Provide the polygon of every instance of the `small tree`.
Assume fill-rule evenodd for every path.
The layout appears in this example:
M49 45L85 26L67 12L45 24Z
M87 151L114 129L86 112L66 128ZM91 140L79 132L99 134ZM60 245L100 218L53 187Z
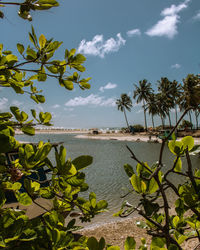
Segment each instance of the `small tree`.
M147 162L140 161L131 149L127 146L132 158L137 162L136 172L130 164L124 165L124 168L129 178L134 191L141 196L140 202L135 206L125 202L122 206L121 210L116 214L122 217L126 217L135 211L136 211L146 220L137 224L140 226L147 229L147 233L152 236L151 248L152 250L161 249L183 249L181 246L184 242L196 238L200 241L200 205L199 201L200 183L200 172L197 168L194 172L189 154L196 151L199 146L194 146L194 139L190 136L186 136L180 141L176 141L175 136L173 133L183 117L189 111L186 110L176 125L167 137L163 139L160 150L159 161L150 166ZM163 153L166 142L169 149L175 157L173 165L164 172L163 168L164 164L163 159ZM169 179L169 175L176 175L178 181L178 176L183 176L188 178L184 183L175 184ZM175 211L171 210L167 190L170 190L175 194L176 198L174 205ZM181 158L186 157L187 166L186 171L183 171ZM143 245L141 249L146 249L145 240L142 241ZM174 138L170 141L168 141L171 135ZM132 249L136 249L135 243Z
M55 159L56 165L54 166L48 157L53 145L49 143L44 143L41 141L36 145L28 144L24 145L18 142L15 138L15 129L17 128L26 134L30 135L34 135L35 131L34 127L36 124L51 126L51 114L47 112L41 112L37 115L35 110L31 109L32 118L30 120L28 114L16 107L12 106L9 112L0 113L0 248L13 249L87 249L87 240L84 236L77 240L72 232L78 228L75 224L75 219L69 219L66 226L65 219L71 216L77 216L83 221L89 221L98 213L103 211L107 206L107 201L96 201L96 195L92 192L89 196L89 200L79 197L79 193L87 190L88 186L85 182L85 175L81 170L92 163L92 157L87 155L80 156L73 160L66 158L66 150L62 145L55 153ZM23 44L17 44L17 49L21 59L11 51L3 50L3 44L0 45L0 86L12 88L17 94L28 94L33 101L37 103L45 103L45 98L37 88L35 82L46 82L48 78L55 78L60 86L71 91L76 83L82 89L86 89L90 88L89 80L92 78L82 78L78 72L86 71L83 65L85 59L84 55L76 54L76 49L65 50L64 56L61 60L55 59L55 53L62 43L52 39L48 40L43 34L38 38L33 27L29 34L29 38L32 44L26 48ZM29 10L46 9L59 5L55 0L33 0L22 3L5 3L1 2L1 4L12 4L20 6L19 15L25 19L31 20ZM24 210L17 209L16 207L9 208L5 206L8 192L12 192L16 199L21 205L28 206L33 203L44 211L41 214L33 218L29 218ZM48 180L42 181L39 177L32 179L31 174L35 173L36 177L45 164L50 172L50 176ZM4 154L11 151L18 151L19 155L18 159L8 162ZM51 207L47 208L38 202L38 198L45 200L51 200ZM74 213L74 209L78 209L79 213Z
M124 114L128 129L130 130L129 124L127 119L126 110L130 111L129 112L131 111L132 103L131 99L130 98L127 94L121 94L121 98L116 100L116 103L118 110L122 111Z

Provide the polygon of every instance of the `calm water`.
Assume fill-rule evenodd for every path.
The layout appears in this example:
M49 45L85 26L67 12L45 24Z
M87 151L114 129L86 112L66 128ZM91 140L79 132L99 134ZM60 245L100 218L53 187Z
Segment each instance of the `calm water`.
M133 167L136 166L136 162L130 158L130 154L126 147L127 144L141 161L145 161L150 164L158 160L159 154L160 144L151 144L144 142L129 142L113 140L104 140L82 139L75 138L75 135L61 134L43 134L32 137L18 134L17 139L24 141L36 142L40 140L54 142L58 142L62 141L67 150L67 157L73 159L78 156L86 154L93 156L93 164L83 171L86 173L86 181L89 185L89 190L85 195L87 196L92 191L96 193L98 200L103 199L107 200L109 204L109 212L97 216L94 220L95 224L97 222L113 220L112 214L119 210L123 200L120 196L126 193L130 186L128 178L122 166L127 163L131 164ZM173 163L173 157L166 147L164 153L163 162L166 162L165 170ZM136 194L132 194L125 198L133 204L137 204L139 198ZM192 160L194 166L197 167L199 163L199 159L196 155ZM173 183L181 182L181 179L175 179ZM51 156L53 160L53 151Z

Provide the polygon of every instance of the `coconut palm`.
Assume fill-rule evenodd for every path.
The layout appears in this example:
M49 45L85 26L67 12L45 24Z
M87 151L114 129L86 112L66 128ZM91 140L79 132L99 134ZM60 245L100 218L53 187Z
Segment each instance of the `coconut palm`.
M175 110L175 117L176 123L177 125L178 118L177 111L177 107L178 101L182 92L181 91L181 84L179 83L175 80L172 83L171 81L171 86L173 102L173 106Z
M127 119L126 110L130 111L129 112L131 111L132 103L131 99L127 94L123 93L122 95L121 93L121 98L116 100L116 103L118 110L122 111L124 114L127 125L127 126L130 130L130 127Z
M152 123L153 129L155 128L154 123L154 116L158 114L159 113L158 111L158 107L156 101L156 97L154 93L152 93L149 97L147 103L147 109L149 113L150 115L151 113Z
M172 84L168 79L167 77L162 77L161 80L158 81L159 85L158 86L158 90L161 95L163 100L165 104L165 112L168 117L169 121L170 128L171 126L171 122L170 111L174 106L173 95L173 91Z
M138 103L143 102L144 115L145 129L147 132L147 128L146 111L146 104L148 100L148 99L152 92L151 83L148 83L146 79L139 81L139 85L135 84L134 85L135 89L133 93L133 98L137 100L135 101Z
M189 109L193 110L194 111L199 109L200 105L200 79L199 75L188 74L186 78L184 79L183 80L183 87L182 85L183 92L180 98L179 103L180 101L180 106L182 110ZM190 110L188 111L189 115L190 121L192 123L191 115L191 111Z
M157 93L155 96L155 100L157 108L157 114L160 116L163 129L164 129L165 124L164 119L165 121L166 115L167 105L161 93Z

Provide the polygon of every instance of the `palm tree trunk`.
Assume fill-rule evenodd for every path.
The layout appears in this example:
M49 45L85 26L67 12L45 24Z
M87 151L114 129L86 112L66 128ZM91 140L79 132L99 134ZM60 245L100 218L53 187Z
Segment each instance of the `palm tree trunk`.
M146 133L147 131L147 125L146 114L145 103L143 98L143 102L144 114L145 128Z
M154 119L152 114L152 121L153 131L155 127L154 124Z
M190 123L193 124L192 121L191 115L191 111L189 111L189 115ZM192 129L192 124L191 126L191 131Z
M196 122L196 129L198 129L198 114L197 110L195 110L195 114Z
M176 125L178 121L177 109L177 105L175 105L175 115Z
M162 115L160 115L161 119L162 127L163 130L164 128L164 120Z
M171 120L170 113L168 113L168 116L170 128L172 127Z
M126 112L124 108L124 114L127 125L128 129L131 129L129 127L129 123L128 122Z

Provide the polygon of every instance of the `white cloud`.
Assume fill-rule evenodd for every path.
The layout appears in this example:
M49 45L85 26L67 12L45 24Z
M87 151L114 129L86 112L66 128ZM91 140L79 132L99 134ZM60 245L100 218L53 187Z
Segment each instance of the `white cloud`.
M181 65L177 63L173 65L171 65L171 68L176 69L182 68L181 67Z
M127 31L127 35L128 37L139 36L141 35L141 31L138 29L135 29Z
M200 20L200 9L195 16L192 18L195 20Z
M51 107L55 109L60 107L60 105L58 104L56 104Z
M105 55L113 52L117 52L123 45L125 45L126 40L123 39L120 33L118 33L116 39L112 38L108 39L109 40L104 41L103 35L97 35L93 37L92 41L86 41L85 39L81 41L79 46L78 49L78 53L82 53L86 55L89 55L98 56L102 58L104 58Z
M0 109L1 111L5 109L6 109L8 101L8 99L4 97L2 98L0 98Z
M152 36L157 36L162 37L160 36L165 36L171 39L178 33L177 28L177 24L179 21L179 17L176 15L172 16L168 16L164 17L165 18L159 21L159 22L146 32L147 35Z
M94 95L96 94L92 94L86 97L82 97L80 96L78 97L73 98L75 99L70 99L69 101L65 103L65 106L69 107L84 106L90 105L97 106L108 106L113 107L117 104L114 103L116 102L115 98L109 98L107 100L104 96Z
M117 87L117 84L111 83L110 82L107 84L108 85L102 86L98 89L102 92L104 92L104 90L113 89Z
M177 26L180 21L180 16L178 15L182 10L187 8L190 1L191 0L185 0L184 2L176 6L177 5L172 5L168 8L165 8L161 13L161 14L163 17L163 19L159 20L153 27L148 30L147 30L146 34L150 36L160 36L158 37L164 36L170 39L174 38L175 35L178 34L178 26Z
M177 6L173 4L173 6L172 4L169 8L165 8L161 13L162 16L169 16L178 14L179 12L188 7L188 5L186 5L190 2L189 1L185 1L185 2L178 5Z

